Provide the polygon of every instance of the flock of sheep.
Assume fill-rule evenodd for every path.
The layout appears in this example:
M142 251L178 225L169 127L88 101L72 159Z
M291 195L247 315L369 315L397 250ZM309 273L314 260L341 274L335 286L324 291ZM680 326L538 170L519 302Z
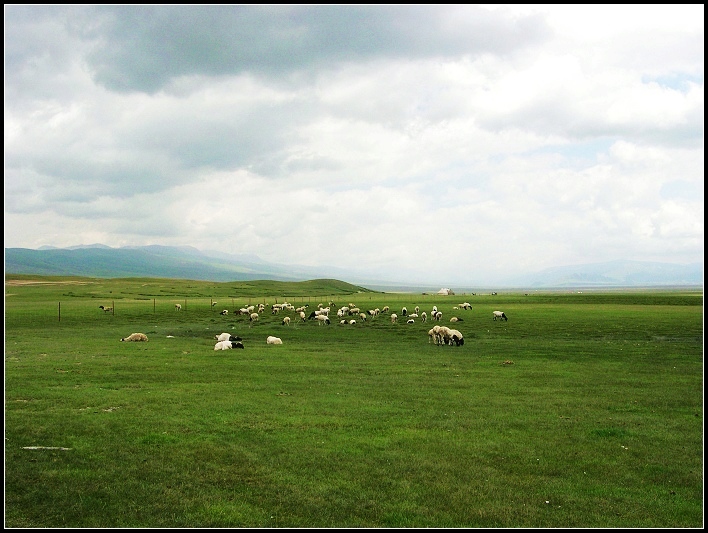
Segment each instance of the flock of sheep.
M335 304L331 301L327 307L321 304L307 316L307 304L297 308L287 302L280 304L271 304L271 312L274 316L282 311L294 311L301 322L315 319L321 325L330 325L329 311ZM341 306L336 312L340 325L353 325L357 323L357 318L363 322L368 319L390 311L389 305L381 310L377 308L364 313L355 304L351 303L346 306ZM428 331L429 341L437 345L464 346L464 335L458 330L446 326L436 325ZM216 343L213 350L244 349L242 338L228 333L215 335ZM235 310L234 314L248 316L250 322L258 321L259 317L266 309L266 303L257 306L250 306ZM416 306L413 313L409 313L406 307L402 307L400 316L406 318L406 323L413 324L417 318L426 323L428 315L425 311L421 312L420 307ZM133 333L120 341L143 342L148 342L147 336L142 333ZM434 305L430 314L431 320L441 321L443 314ZM507 315L502 311L494 310L492 314L493 320L508 320ZM267 336L266 344L272 345L283 344L282 339L274 336ZM465 302L453 308L471 310L472 306L469 302ZM291 316L285 316L280 324L287 326L291 324ZM399 316L395 313L390 313L391 323L397 323ZM449 319L451 323L462 322L462 318L454 316ZM112 307L98 306L106 312L112 311ZM180 304L175 304L175 308L178 312L183 308ZM228 310L224 309L219 314L227 316ZM212 306L217 303L213 301Z

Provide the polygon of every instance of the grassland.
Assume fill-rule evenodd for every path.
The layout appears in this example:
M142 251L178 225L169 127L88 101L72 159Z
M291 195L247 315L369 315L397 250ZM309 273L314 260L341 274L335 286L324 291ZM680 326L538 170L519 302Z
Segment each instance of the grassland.
M620 291L507 293L451 296L377 293L329 279L297 284L268 282L210 283L179 280L6 277L5 282L5 527L703 527L703 291ZM436 346L427 342L430 323L392 324L388 314L347 326L297 322L283 327L280 315L263 314L256 324L232 313L241 306L278 300L316 308L318 303L356 304L363 310L389 305L392 310L439 307L445 324L453 314L464 319L455 326L466 335L464 347ZM242 336L245 350L213 351L215 333L228 332ZM123 343L118 340L135 331L148 334L149 343ZM492 321L494 309L505 310L509 322ZM283 346L267 346L267 335L282 337ZM465 300L473 304L470 311L452 309ZM114 306L114 312L103 313L98 305Z

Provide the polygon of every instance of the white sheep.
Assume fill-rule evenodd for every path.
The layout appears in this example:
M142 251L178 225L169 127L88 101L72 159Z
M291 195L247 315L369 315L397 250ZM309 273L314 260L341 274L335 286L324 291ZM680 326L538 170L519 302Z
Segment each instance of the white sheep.
M103 310L106 313L113 311L113 307L108 307L101 305L98 307Z
M415 322L416 321L412 318L408 320L407 323L408 324L414 324Z
M266 340L266 343L270 345L281 345L283 344L281 339L277 337L272 336L268 336Z
M396 323L398 317L396 313L393 313L389 316L391 317L391 321L392 323Z
M306 315L304 311L300 311L299 314L300 319L304 322L306 321Z
M351 319L349 322L350 325L352 325L356 324L356 320L355 319Z
M232 349L232 344L230 341L226 340L222 340L222 341L217 342L214 347L214 351Z
M287 317L284 317L282 321L282 325L283 325L289 326L291 321L290 317L286 316Z
M175 309L178 311L180 311L182 308L181 304L177 303L175 305Z
M456 322L463 321L463 319L455 316L454 316L450 318L450 322Z
M224 333L217 335L215 335L215 339L218 341L240 341L243 339L240 337L231 335L230 333Z
M318 321L319 325L325 324L328 325L330 324L330 321L327 315L321 314L319 315L317 315L316 318Z
M127 337L119 339L122 341L137 342L148 342L148 338L145 334L141 333L133 333Z
M229 310L225 309L220 312L221 315L228 315L228 311Z
M455 329L450 329L450 345L455 344L456 346L460 346L464 345L464 339L462 333Z
M504 312L500 311L493 311L493 320L502 319L506 321L508 321L508 317L506 316Z
M405 307L403 307L401 311L401 316L406 316L407 314L407 308Z
M421 314L421 320L422 322L426 322L427 318L427 314L424 310Z
M252 313L251 313L249 317L249 321L253 322L254 321L258 321L259 317L258 313L254 313L256 312Z

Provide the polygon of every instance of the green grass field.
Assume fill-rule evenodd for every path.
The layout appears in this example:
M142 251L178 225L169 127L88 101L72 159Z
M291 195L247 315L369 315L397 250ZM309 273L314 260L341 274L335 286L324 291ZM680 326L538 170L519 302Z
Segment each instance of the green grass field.
M108 280L6 276L5 295L5 527L527 527L703 527L703 291L569 291L442 296L380 293L334 281L221 283L144 279ZM431 345L427 332L435 323L392 324L388 313L343 327L331 310L331 326L299 321L294 313L270 314L270 305L255 324L232 312L245 305L276 301L316 309L319 303L356 304L363 312L388 305L394 313L417 306L428 313L437 304L445 326L453 314L464 319L455 326L466 336L463 347ZM244 350L214 351L215 335L224 331L243 337ZM133 331L147 333L148 343L119 342ZM509 322L492 321L493 309L506 312ZM282 338L283 346L265 345L268 334ZM472 310L452 309L467 300ZM280 324L285 315L293 317L290 327ZM114 312L104 313L98 305L114 306Z

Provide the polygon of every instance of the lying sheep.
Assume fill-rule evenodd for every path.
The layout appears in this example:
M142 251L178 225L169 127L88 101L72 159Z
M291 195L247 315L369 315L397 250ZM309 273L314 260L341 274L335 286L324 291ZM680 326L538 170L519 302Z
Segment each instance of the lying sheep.
M141 333L133 333L127 337L119 339L122 341L135 342L148 342L148 338L145 334Z
M216 343L214 349L216 351L220 350L235 349L244 349L244 345L240 342L236 341L223 340Z
M454 316L450 318L450 322L456 322L463 321L463 319L455 316Z
M219 335L215 335L215 339L218 341L242 341L242 337L234 336L229 333L223 333Z
M266 340L266 343L270 345L281 345L283 344L281 339L277 337L272 336L268 336Z

